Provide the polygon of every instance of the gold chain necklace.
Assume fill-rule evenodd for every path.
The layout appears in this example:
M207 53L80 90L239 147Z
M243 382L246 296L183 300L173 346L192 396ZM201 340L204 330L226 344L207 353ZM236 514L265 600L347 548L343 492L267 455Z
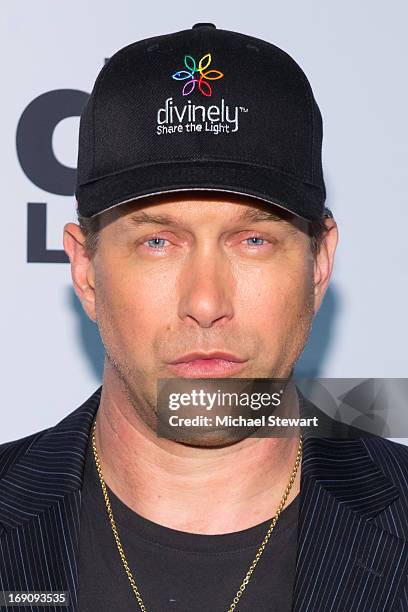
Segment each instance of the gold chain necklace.
M277 511L261 544L254 559L251 564L228 610L230 612L234 611L247 585L258 562L268 542L289 494L296 476L301 459L302 453L302 436L300 436L298 450L296 460L289 481ZM103 477L95 440L96 419L95 418L92 429L92 442L94 457L110 522L113 533L120 556L125 570L138 603L139 607L142 612L147 612L146 608L128 564L118 533L105 483Z

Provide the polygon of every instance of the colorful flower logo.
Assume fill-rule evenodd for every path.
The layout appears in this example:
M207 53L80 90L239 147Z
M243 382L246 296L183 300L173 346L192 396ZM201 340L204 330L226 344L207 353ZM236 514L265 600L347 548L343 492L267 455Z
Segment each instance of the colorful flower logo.
M212 60L211 53L207 53L198 61L198 68L196 61L192 55L185 55L184 60L184 64L187 70L182 70L175 72L172 76L173 79L178 80L187 80L183 88L182 93L183 97L189 95L193 92L197 85L200 92L207 97L212 95L212 87L207 81L217 80L223 78L224 74L220 71L215 69L206 70L210 65ZM195 73L199 73L199 78L195 78L198 74Z

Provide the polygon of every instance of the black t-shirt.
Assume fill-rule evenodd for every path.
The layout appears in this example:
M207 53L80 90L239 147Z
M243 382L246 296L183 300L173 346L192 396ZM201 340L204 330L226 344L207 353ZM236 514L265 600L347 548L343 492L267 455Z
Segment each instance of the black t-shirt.
M168 528L146 519L129 508L107 487L113 513L121 542L129 565L148 612L225 612L229 607L267 531L273 516L263 523L242 531L216 535L192 534ZM137 611L139 607L122 563L111 528L94 459L90 436L86 457L80 527L80 540L78 566L79 578L79 612L116 612ZM291 612L297 545L297 527L299 495L284 508L267 545L237 606L237 612Z

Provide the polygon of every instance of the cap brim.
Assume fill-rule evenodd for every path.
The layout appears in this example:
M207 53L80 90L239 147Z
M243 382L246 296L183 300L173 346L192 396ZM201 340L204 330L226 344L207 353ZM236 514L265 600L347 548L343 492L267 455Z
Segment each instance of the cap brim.
M91 217L125 203L148 196L181 191L198 190L218 191L247 196L278 206L308 221L317 220L323 218L325 195L321 188L274 169L261 167L245 162L184 160L140 166L99 178L78 186L75 194L78 202L78 210L82 216Z

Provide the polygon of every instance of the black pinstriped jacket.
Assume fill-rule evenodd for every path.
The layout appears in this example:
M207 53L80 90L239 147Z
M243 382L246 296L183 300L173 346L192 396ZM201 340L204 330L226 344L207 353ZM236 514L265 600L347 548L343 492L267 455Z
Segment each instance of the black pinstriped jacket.
M305 437L302 458L296 573L292 612L408 612L408 447L380 437L369 437L349 439ZM77 562L80 522L81 491L86 447L93 419L98 409L102 387L99 387L85 402L55 426L0 446L0 590L47 591L66 590L70 592L70 605L64 608L29 606L23 610L77 612ZM302 416L311 404L300 394ZM12 612L18 608L0 608Z

